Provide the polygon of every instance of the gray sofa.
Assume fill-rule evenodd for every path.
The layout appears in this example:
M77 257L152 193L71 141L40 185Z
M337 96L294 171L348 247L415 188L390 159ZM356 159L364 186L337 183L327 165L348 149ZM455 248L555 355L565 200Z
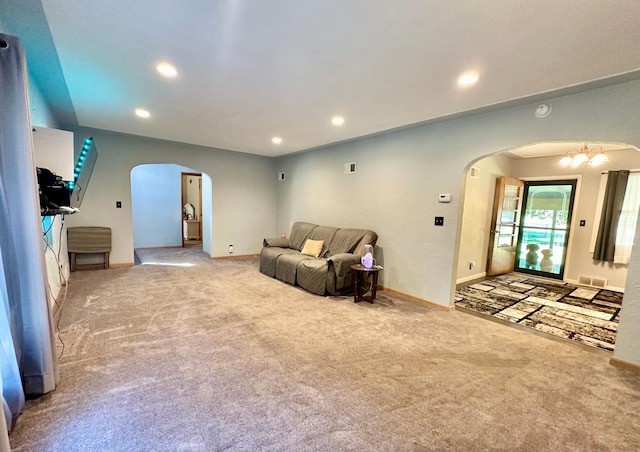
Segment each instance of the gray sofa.
M337 295L352 292L354 272L351 268L352 264L359 263L364 253L365 244L375 246L378 236L374 231L361 229L349 229L324 226L303 222L295 222L288 238L278 238L264 239L264 245L260 257L260 271L264 274L294 285L298 285L311 292L320 295L328 294ZM318 257L300 254L307 239L325 241Z

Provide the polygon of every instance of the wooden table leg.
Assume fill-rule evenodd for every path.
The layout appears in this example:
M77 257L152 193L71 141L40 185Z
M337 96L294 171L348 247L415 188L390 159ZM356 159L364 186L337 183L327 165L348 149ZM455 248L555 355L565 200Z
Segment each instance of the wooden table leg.
M373 272L373 286L372 291L371 302L372 304L374 299L375 301L377 290L378 278L378 274L379 272L375 271L377 272Z

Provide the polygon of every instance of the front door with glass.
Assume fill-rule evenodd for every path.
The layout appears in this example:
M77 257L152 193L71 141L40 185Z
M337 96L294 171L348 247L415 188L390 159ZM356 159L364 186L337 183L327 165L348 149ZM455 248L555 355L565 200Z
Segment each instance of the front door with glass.
M496 189L494 197L494 206L492 220L492 232L490 236L487 269L487 275L492 276L504 274L514 271L514 261L516 254L523 185L523 180L505 177L499 177L496 181Z
M524 188L523 210L521 216L515 265L515 271L529 273L557 279L563 279L564 268L569 237L572 211L576 184L576 180L563 180L559 181L526 181Z

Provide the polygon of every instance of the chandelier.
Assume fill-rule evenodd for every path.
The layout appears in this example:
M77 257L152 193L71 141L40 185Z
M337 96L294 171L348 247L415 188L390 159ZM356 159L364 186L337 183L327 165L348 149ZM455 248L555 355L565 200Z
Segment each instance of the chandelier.
M591 166L596 166L609 161L608 157L603 152L601 147L596 146L592 149L589 149L587 143L579 150L571 150L559 161L559 165L567 167L579 167L587 164Z

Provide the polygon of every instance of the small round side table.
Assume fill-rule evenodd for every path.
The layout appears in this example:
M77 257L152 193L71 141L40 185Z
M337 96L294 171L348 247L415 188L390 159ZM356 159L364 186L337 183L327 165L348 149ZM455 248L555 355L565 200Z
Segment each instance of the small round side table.
M369 268L364 266L361 264L354 264L350 267L355 271L354 286L354 303L362 301L367 301L372 304L376 297L378 277L378 274L381 268L374 266ZM370 287L365 293L364 288L366 280L370 275L372 282Z

